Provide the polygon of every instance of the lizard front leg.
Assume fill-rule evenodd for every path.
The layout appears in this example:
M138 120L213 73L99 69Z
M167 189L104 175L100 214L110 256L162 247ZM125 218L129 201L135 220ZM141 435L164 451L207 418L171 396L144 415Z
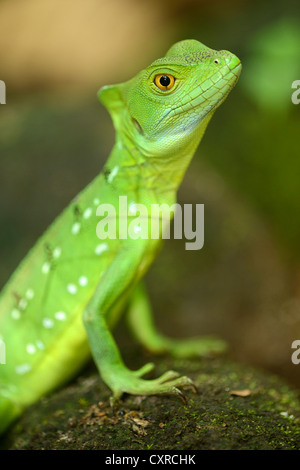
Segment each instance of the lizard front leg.
M124 392L135 395L175 395L183 397L180 388L187 386L194 388L192 380L173 371L167 372L158 378L150 380L144 380L140 377L153 368L153 364L147 364L137 371L130 370L124 363L112 334L109 328L107 318L126 295L134 281L136 270L133 268L134 264L133 259L128 256L128 251L118 254L115 259L108 268L104 277L97 287L84 312L83 319L93 357L103 380L113 392L112 401L117 400Z

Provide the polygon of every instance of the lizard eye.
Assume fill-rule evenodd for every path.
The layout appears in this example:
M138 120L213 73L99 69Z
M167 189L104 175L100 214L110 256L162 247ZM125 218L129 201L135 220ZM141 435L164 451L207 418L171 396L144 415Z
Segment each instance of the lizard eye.
M173 75L167 74L159 74L155 76L154 81L155 85L161 90L163 91L167 91L171 89L174 86L175 82L175 78Z

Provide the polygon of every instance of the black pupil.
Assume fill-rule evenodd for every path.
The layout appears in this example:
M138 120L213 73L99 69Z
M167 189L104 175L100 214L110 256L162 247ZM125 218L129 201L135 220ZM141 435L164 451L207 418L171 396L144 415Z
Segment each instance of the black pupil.
M160 79L160 83L163 87L167 87L169 86L171 82L170 78L166 75L162 75Z

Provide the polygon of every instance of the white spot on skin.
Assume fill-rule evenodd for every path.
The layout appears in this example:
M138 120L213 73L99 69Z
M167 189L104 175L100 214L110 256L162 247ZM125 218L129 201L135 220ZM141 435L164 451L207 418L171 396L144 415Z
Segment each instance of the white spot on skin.
M55 318L60 321L65 321L66 319L66 313L62 311L58 311L60 312L56 312L54 315Z
M97 245L95 249L95 253L96 255L100 255L104 252L108 250L108 246L107 243L102 243L98 245Z
M91 208L87 208L84 212L83 214L83 218L86 219L87 219L91 216L93 211L92 210Z
M78 222L75 222L72 227L71 230L72 234L75 235L79 233L81 226L82 225Z
M43 342L39 340L36 341L36 347L37 345L38 349L43 350L45 349L45 346Z
M134 228L134 233L138 233L141 232L141 228L140 225L135 225Z
M26 350L28 353L29 354L35 354L36 350L36 348L34 344L31 343L26 346Z
M137 210L136 208L136 204L134 201L130 203L128 207L128 214L131 215L136 215Z
M56 247L53 251L53 257L56 258L56 259L60 257L61 253L61 249L60 247Z
M119 169L119 167L117 166L115 166L110 173L107 178L108 183L111 183L117 174Z
M88 278L85 276L81 276L78 281L79 285L83 287L87 285L88 283Z
M10 398L11 396L11 390L12 390L16 391L16 387L12 386L8 387L11 389L9 390L7 390L2 388L1 392L1 396L7 397Z
M43 274L48 274L50 270L50 264L47 262L46 261L43 265L41 270Z
M53 328L54 324L53 320L49 318L45 317L47 318L44 318L42 322L44 327L48 329L51 328Z
M100 202L99 198L95 198L93 201L93 204L96 206L98 206Z
M25 296L28 300L32 300L33 299L35 294L33 289L29 288L29 290L28 288L25 294Z
M11 313L11 317L15 320L18 320L21 316L21 314L19 310L15 308L14 308Z
M31 369L31 368L30 364L26 363L22 364L18 366L16 366L15 370L17 374L22 375L30 371Z
M28 304L26 300L23 298L21 298L18 305L20 309L21 310L25 310Z
M67 286L67 290L70 294L75 295L77 292L77 286L74 284L68 284Z

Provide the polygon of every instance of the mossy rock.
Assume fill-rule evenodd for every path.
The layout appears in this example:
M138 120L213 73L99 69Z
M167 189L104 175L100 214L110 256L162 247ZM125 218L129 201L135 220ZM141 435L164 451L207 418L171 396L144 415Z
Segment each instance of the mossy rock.
M2 441L1 449L20 450L65 450L69 449L90 450L195 450L200 449L263 450L300 450L300 406L297 393L279 378L263 371L241 364L234 363L224 358L215 358L189 361L175 360L163 357L158 360L155 373L159 375L170 368L192 378L198 389L197 395L191 390L185 390L186 404L176 397L134 397L126 394L114 410L109 405L109 391L101 380L93 366L88 369L74 382L63 389L41 400L27 410L18 422L14 424ZM134 348L125 358L130 365L149 360Z

